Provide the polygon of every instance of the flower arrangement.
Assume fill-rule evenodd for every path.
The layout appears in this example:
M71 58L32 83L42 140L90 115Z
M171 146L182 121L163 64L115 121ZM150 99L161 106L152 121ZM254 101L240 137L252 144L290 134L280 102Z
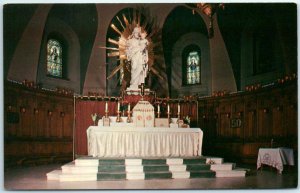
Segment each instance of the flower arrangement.
M94 123L95 126L95 122L97 118L98 117L96 113L92 114L91 115L92 119Z
M183 120L185 124L190 124L190 118L187 114L187 116L183 117Z

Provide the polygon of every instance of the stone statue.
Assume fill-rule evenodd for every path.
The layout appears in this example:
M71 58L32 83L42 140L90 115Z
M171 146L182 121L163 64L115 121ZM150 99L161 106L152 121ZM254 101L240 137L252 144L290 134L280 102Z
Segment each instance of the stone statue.
M126 43L126 52L127 60L131 62L131 78L129 90L138 90L138 86L143 83L145 83L145 78L147 77L148 67L148 52L147 48L148 44L148 40L146 39L147 33L145 32L141 32L141 28L139 27L135 27L132 33L129 37Z

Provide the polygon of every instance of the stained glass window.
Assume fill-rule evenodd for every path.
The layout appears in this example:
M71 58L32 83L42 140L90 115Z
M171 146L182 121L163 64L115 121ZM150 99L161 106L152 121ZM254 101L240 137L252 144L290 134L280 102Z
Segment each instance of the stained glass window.
M194 51L188 54L187 61L187 68L186 78L187 84L196 84L200 83L200 57L198 52Z
M62 47L59 41L58 41L54 39L49 39L47 45L47 75L49 75L62 78Z

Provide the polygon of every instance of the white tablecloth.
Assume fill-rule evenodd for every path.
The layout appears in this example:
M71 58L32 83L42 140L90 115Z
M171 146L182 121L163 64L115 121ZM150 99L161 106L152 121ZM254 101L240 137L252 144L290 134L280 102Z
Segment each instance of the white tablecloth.
M261 167L262 164L268 165L276 168L279 172L280 173L282 173L283 169L283 165L294 165L294 162L293 149L287 148L260 148L259 150L257 162L257 169Z
M159 157L196 156L201 156L203 132L198 128L146 128L124 127L103 127L91 126L87 129L88 147L88 154L94 157Z

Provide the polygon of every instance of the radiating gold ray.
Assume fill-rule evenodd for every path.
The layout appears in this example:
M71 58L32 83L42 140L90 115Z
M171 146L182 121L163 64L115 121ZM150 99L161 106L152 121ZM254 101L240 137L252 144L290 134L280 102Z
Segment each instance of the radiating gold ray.
M125 23L126 27L130 24L129 23L125 15L123 13L123 19Z
M157 76L162 80L164 80L164 79L160 74L154 67L150 67L150 70Z
M112 78L123 66L123 63L121 62L122 63L115 68L114 69L112 72L107 78L108 79Z
M108 40L111 44L112 43L116 45L119 45L118 41L114 40L115 39L108 38Z
M126 55L125 54L121 54L123 55L120 55L120 59L125 60L126 59Z
M139 27L140 26L141 20L141 12L139 11L137 11L138 15L137 16L137 21L138 19L137 23Z
M128 15L129 19L128 17L129 21L128 19L129 23L132 23L131 12L128 12ZM128 8L128 10L129 10L129 9Z
M109 58L110 57L115 57L120 55L120 53L118 52L111 52L107 54Z
M119 22L123 29L123 32L125 28L122 22L121 21L117 15L117 18Z
M134 10L133 13L133 17L132 22L133 26L136 26L136 22L137 24L136 20L137 22L136 17L136 10Z
M119 48L108 47L104 47L100 46L99 48L110 50L115 50L119 51Z
M122 32L120 31L119 30L114 24L111 24L111 27L120 35L122 35Z
M141 26L147 33L148 29L147 31L146 27L148 25L148 21L146 21L148 20L144 21L143 25Z
M115 84L115 88L117 88L119 83L121 79L121 77L120 75L117 79L116 83Z

